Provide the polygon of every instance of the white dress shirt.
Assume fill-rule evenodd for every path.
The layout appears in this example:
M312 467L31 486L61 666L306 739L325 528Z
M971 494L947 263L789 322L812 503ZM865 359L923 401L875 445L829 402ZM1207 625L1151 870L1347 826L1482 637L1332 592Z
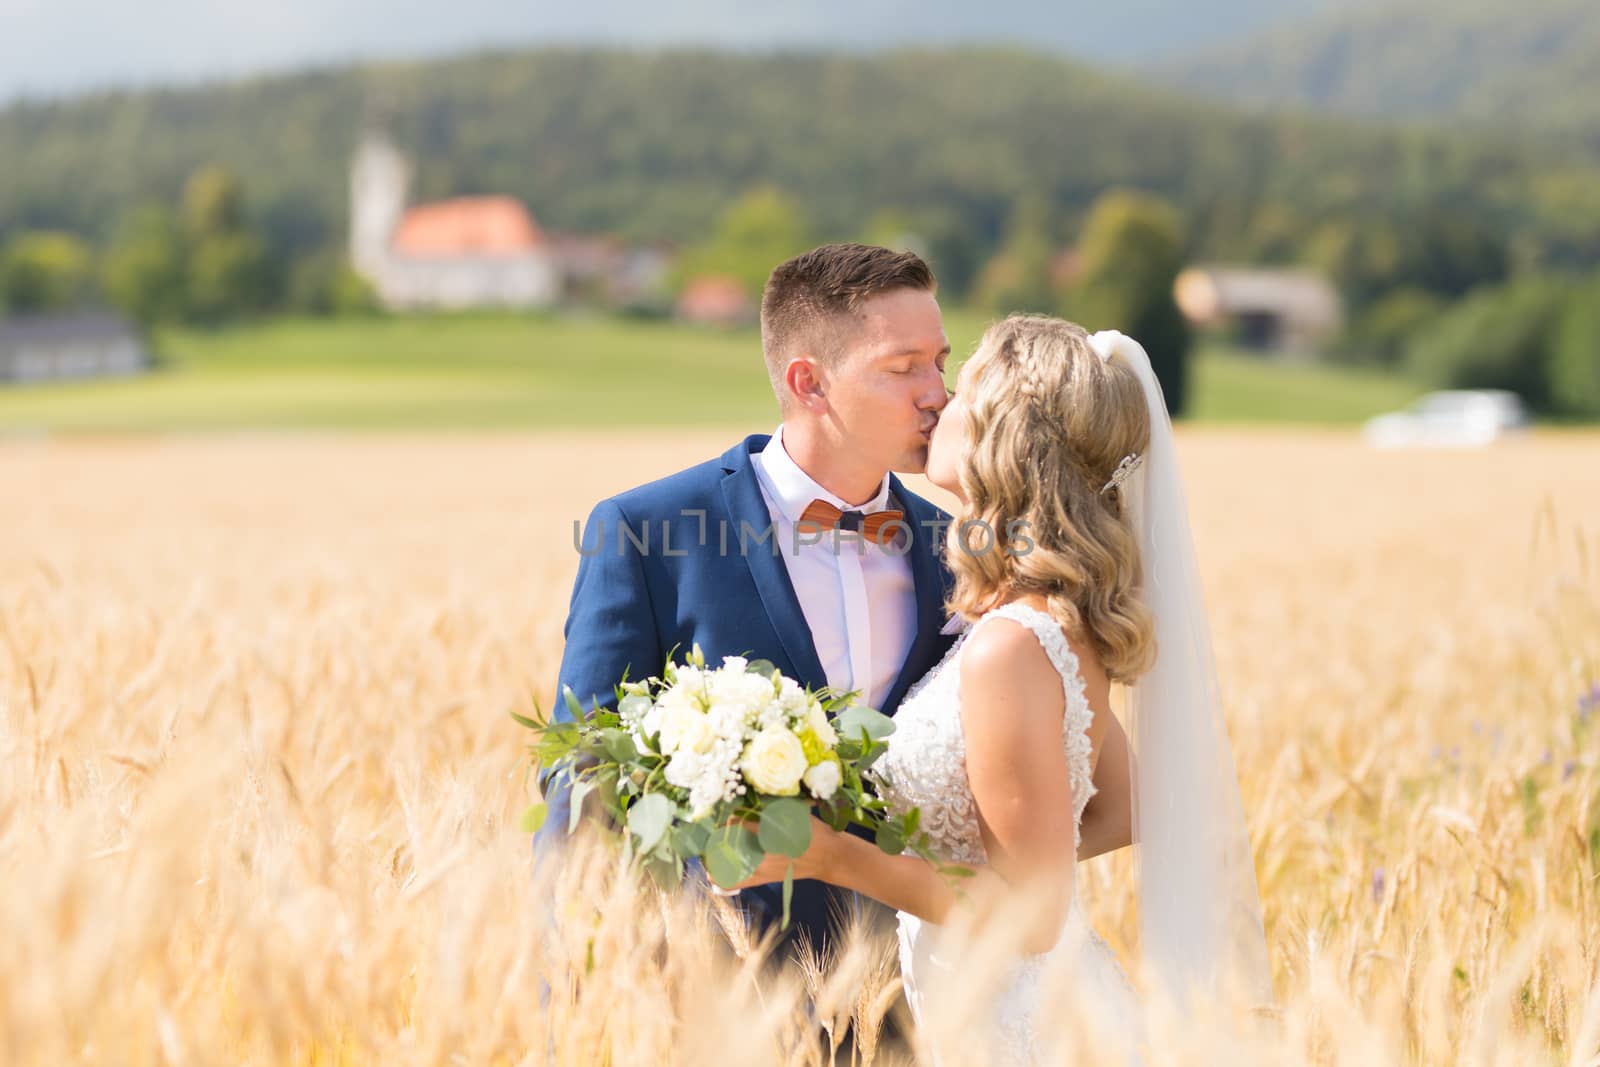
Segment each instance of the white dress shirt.
M880 511L890 507L890 487L887 475L872 500L860 505L849 504L817 484L792 458L783 445L780 425L763 451L753 456L755 470L774 525L775 538L808 625L828 686L841 690L859 690L868 705L879 710L895 683L915 637L917 614L914 580L903 531L897 545L885 548L857 533L836 530L796 535L796 524L807 506L819 498L842 510Z

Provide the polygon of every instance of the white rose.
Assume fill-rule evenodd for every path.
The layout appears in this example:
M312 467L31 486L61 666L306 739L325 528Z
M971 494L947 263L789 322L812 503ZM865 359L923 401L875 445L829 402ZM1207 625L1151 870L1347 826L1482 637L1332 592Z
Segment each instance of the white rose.
M807 761L801 742L792 732L781 727L770 727L759 732L745 748L742 757L742 767L745 778L759 792L777 796L798 795L800 782L807 769Z
M661 747L664 752L674 752L684 750L702 753L708 751L715 738L707 716L691 708L680 706L666 708L660 720L659 732Z
M813 796L824 801L830 799L841 783L841 773L839 765L831 760L826 760L808 768L803 777L804 783Z
M807 724L820 742L831 749L838 741L838 737L827 717L826 713L820 703L814 702L809 705L807 716Z

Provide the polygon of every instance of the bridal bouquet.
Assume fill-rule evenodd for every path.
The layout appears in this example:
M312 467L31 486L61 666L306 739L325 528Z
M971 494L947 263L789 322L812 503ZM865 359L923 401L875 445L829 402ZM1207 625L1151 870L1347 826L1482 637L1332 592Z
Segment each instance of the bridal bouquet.
M616 686L616 710L601 707L586 715L570 689L563 694L574 722L550 722L535 708L535 717L512 716L538 735L533 745L534 763L571 788L570 831L576 828L585 799L593 795L620 835L624 851L664 884L681 884L687 862L701 860L714 883L728 889L750 876L768 853L799 858L810 845L812 813L838 831L854 823L874 832L879 847L893 855L921 843L916 810L894 816L863 781L863 773L881 755L894 728L891 718L854 702L856 694L807 690L765 661L731 656L709 670L697 645L682 665L668 662L660 676ZM538 831L549 811L542 802L524 814L523 830ZM782 886L786 926L793 884L792 867Z

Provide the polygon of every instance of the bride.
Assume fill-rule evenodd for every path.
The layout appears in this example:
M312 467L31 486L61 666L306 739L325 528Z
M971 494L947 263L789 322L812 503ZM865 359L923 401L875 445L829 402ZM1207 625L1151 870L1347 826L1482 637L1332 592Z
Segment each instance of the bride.
M1267 996L1265 948L1254 874L1220 702L1170 424L1162 393L1143 348L1118 333L1094 334L1059 319L1016 315L991 327L965 365L931 442L927 475L961 504L944 551L955 580L949 603L961 635L944 660L915 685L895 715L896 730L874 772L892 810L918 809L935 855L972 873L961 879L914 855L892 856L814 820L812 846L795 864L795 877L819 879L863 893L898 910L902 970L908 1001L924 1031L941 1004L936 993L976 974L978 941L954 937L977 916L1004 916L1014 947L984 999L985 1047L1001 1062L1047 1059L1054 990L1130 1044L1137 1041L1141 1003L1110 949L1088 926L1074 889L1080 827L1111 718L1110 683L1128 685L1130 775L1101 775L1102 786L1128 788L1138 857L1142 966L1147 996L1166 995L1177 1004L1242 981L1254 997ZM781 881L790 860L771 856L745 884Z

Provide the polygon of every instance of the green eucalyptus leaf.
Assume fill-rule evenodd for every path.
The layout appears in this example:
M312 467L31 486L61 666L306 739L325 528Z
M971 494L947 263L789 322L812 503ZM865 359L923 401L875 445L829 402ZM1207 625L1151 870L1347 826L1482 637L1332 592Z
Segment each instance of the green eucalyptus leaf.
M563 688L562 696L574 722L582 721L587 715L571 688L568 686Z
M899 855L904 851L906 843L904 832L898 820L888 820L878 830L876 836L876 842L881 851L889 855Z
M803 855L810 846L812 834L810 805L799 798L781 798L768 801L763 808L759 822L758 841L764 852L797 858Z
M671 828L670 835L674 850L681 858L697 857L703 855L710 841L711 831L709 827L699 823L678 823Z
M628 811L628 827L639 840L638 847L641 852L651 852L667 832L673 817L673 806L668 798L660 794L649 794L639 799Z
M586 780L579 780L572 785L569 796L570 809L568 830L569 834L575 832L583 813L583 802L586 797L595 788L593 782Z
M751 875L764 857L756 835L741 825L733 824L714 831L704 853L706 868L715 883L725 889L731 888Z
M842 735L853 739L860 738L863 734L872 741L880 741L892 734L895 728L891 718L867 706L858 704L848 708L839 714L835 722L835 728Z
M582 734L577 723L558 723L547 726L541 733L536 746L537 757L544 766L550 766L572 753L582 743Z
M648 695L634 693L623 696L618 702L618 712L620 717L637 716L642 715L650 709L652 702Z
M642 861L642 868L655 884L662 889L670 889L682 884L682 864L671 857L652 856Z
M602 731L601 739L606 755L619 764L627 764L635 760L639 754L632 738L625 730L613 727Z

